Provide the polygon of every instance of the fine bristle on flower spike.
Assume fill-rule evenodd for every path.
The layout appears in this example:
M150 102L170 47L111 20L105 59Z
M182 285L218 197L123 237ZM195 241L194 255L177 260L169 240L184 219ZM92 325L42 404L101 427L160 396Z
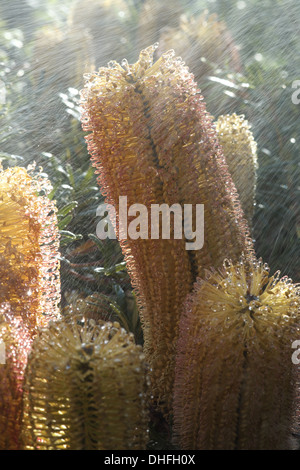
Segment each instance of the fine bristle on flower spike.
M26 369L24 393L24 408L22 441L24 450L145 450L148 439L148 390L147 369L142 348L134 343L133 336L129 334L116 323L100 322L74 317L55 322L51 322L47 328L40 330L33 344Z
M0 171L0 342L5 352L5 361L0 367L0 449L20 449L20 424L22 410L23 378L31 343L39 326L45 326L49 320L59 318L60 284L58 249L58 231L55 205L46 195L50 188L50 182L39 174L34 174L33 167L28 170L16 167Z
M137 294L144 331L146 355L151 367L155 399L170 408L174 375L174 353L177 336L179 317L184 299L191 290L197 275L202 275L206 267L221 266L225 253L235 261L244 253L252 260L253 248L247 224L243 217L237 193L218 143L211 117L206 111L203 98L186 66L172 51L163 55L154 63L153 57L157 44L141 51L138 61L130 66L126 60L119 64L114 62L87 77L86 87L82 92L82 128L90 133L86 138L89 152L98 177L99 184L107 202L114 206L118 216L119 210L119 196L127 196L128 207L136 203L145 205L150 213L152 204L181 205L190 204L194 207L193 223L196 204L204 204L205 233L203 248L194 251L186 250L186 239L151 239L149 223L148 239L131 239L121 240L121 244L133 285Z
M287 278L280 278L279 273L270 277L268 266L259 261L254 262L252 266L226 261L222 270L209 272L204 280L198 280L193 293L189 296L181 319L177 353L174 392L174 440L183 449L218 449L265 450L288 449L295 406L297 375L297 367L292 360L292 342L300 338L300 287Z
M59 315L60 287L59 262L58 256L59 240L55 203L42 193L48 190L49 182L44 178L32 175L26 169L15 167L4 171L0 170L0 238L1 242L0 251L0 305L9 303L11 311L17 316L21 316L24 323L34 332L35 327L46 325L49 319L54 319Z
M257 145L255 141L248 122L243 115L232 114L219 116L216 122L216 128L220 145L221 145L230 172L239 195L243 211L250 227L252 226L252 219L254 214L257 171L258 166L257 151Z
M30 348L32 341L32 334L20 316L16 316L14 312L11 312L8 305L0 307L0 345L1 349L0 374L0 450L21 450L20 438L22 409L23 383L24 373Z

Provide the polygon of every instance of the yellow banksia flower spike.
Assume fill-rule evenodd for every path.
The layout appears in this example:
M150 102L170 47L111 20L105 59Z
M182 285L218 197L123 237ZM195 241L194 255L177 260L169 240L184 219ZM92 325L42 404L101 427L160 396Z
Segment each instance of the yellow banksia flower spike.
M205 268L222 264L225 250L234 259L238 259L243 252L252 258L253 248L246 222L243 217L236 191L217 141L216 133L210 116L206 111L203 99L191 75L180 59L175 58L172 52L163 55L153 64L153 56L156 46L151 46L141 52L139 60L131 66L124 60L121 65L114 62L87 77L87 82L82 94L83 113L82 118L83 129L90 132L86 139L93 164L99 177L99 183L108 203L114 206L118 216L119 210L119 196L127 196L128 207L136 203L146 205L149 215L153 204L178 204L182 207L186 204L204 204L205 231L203 248L195 251L186 250L186 239L151 239L150 224L147 238L121 240L121 244L133 285L136 290L144 330L145 350L152 372L154 395L161 402L170 407L174 374L174 353L181 307L197 276L203 274Z
M252 134L250 125L243 115L231 114L233 115L221 115L216 122L216 128L219 140L230 172L239 195L240 200L245 216L251 228L252 224L252 220L254 212L258 162L257 155L257 145Z
M0 369L0 450L21 450L20 437L21 428L22 408L23 386L24 373L32 340L32 334L28 327L24 323L21 317L12 312L8 304L0 307L0 348L1 352Z
M133 336L129 334L116 323L102 322L97 323L83 318L69 318L50 323L47 328L40 330L32 345L25 376L22 442L24 450L145 450L148 439L148 392L147 369L142 348L134 343Z
M59 238L55 203L42 193L50 190L50 184L47 179L36 175L31 175L29 170L19 167L0 170L0 282L0 306L9 304L12 312L17 316L22 317L24 324L28 326L33 334L36 327L46 325L48 321L59 316L60 287L59 258Z
M250 265L225 261L222 269L209 272L204 280L198 280L192 293L188 299L181 319L177 353L174 392L174 440L183 449L218 449L265 450L288 449L296 402L297 367L292 360L292 344L300 336L300 287L287 278L280 278L280 273L270 276L268 267L259 260Z

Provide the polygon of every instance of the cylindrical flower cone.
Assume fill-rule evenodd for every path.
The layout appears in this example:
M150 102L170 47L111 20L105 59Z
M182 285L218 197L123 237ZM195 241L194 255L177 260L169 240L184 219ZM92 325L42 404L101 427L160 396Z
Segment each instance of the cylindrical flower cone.
M197 277L208 267L221 265L225 253L238 260L243 252L252 259L253 248L246 222L243 217L236 191L223 156L217 142L217 138L210 115L206 112L202 97L191 75L182 62L170 53L164 55L153 64L154 46L141 52L138 63L130 65L125 61L120 65L115 62L88 77L86 87L82 93L82 103L84 111L82 118L83 128L91 133L87 137L88 149L99 177L99 183L108 203L116 209L118 234L119 196L126 196L128 208L137 203L146 207L148 218L144 238L136 239L127 234L121 244L139 303L144 332L146 354L152 370L154 396L169 408L172 395L175 345L177 340L178 322L183 302ZM173 228L170 239L153 239L150 215L154 204L179 205L183 216L184 204L193 205L193 220L195 228L195 210L197 204L204 204L204 245L195 250L188 250L184 230L181 238L175 239ZM132 221L130 217L128 227Z
M19 433L22 408L22 389L24 372L31 343L39 326L45 326L49 320L59 317L60 284L58 250L58 231L55 204L49 200L47 196L38 194L49 189L49 181L32 176L23 168L12 168L4 171L0 170L0 237L1 241L0 256L0 341L5 353L5 361L0 366L0 449L20 449Z
M216 122L216 128L220 145L221 145L230 172L238 192L243 211L251 228L252 222L254 211L258 162L257 157L257 145L252 134L250 125L243 115L232 114L232 115L221 115Z
M10 309L16 316L20 316L33 333L36 327L46 325L50 319L54 319L59 315L60 287L59 258L59 238L55 203L45 195L38 195L48 190L50 184L45 178L34 177L24 168L15 167L0 171L0 237L1 241L0 254L0 306L9 303Z
M250 267L242 263L234 264L226 261L222 270L209 272L205 280L198 280L193 293L188 299L180 323L180 331L177 350L174 392L174 440L182 449L219 450L276 450L289 448L296 401L297 367L292 360L292 344L300 336L300 289L287 278L279 279L279 273L270 277L268 267L258 261Z
M116 323L99 322L76 318L50 323L48 328L41 329L33 344L29 358L25 380L23 428L22 436L23 448L28 450L145 450L148 439L148 402L147 370L141 346L134 344L133 336L129 334Z
M24 325L22 318L11 312L8 305L0 307L0 346L1 350L0 373L0 450L20 450L20 439L22 408L23 384L24 372L32 340L32 335L28 327Z

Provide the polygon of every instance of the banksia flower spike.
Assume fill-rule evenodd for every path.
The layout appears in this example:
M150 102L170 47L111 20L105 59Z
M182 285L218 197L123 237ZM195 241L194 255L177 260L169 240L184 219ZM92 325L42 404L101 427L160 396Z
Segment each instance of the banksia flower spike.
M44 178L32 175L26 169L15 167L4 171L0 170L0 237L1 241L0 252L0 305L10 304L10 309L16 316L20 316L25 324L29 327L33 334L36 327L46 325L49 320L59 316L60 283L58 251L59 245L58 230L55 204L45 195L38 195L50 190L50 183Z
M249 123L245 119L243 115L232 114L232 115L221 115L216 122L216 126L219 142L221 146L232 177L240 198L241 206L251 228L255 204L256 180L256 174L258 166L257 153L257 145L251 132Z
M204 204L205 231L203 248L195 251L186 250L186 239L174 239L174 232L168 239L151 239L149 223L147 235L138 239L121 240L121 244L133 285L136 290L143 324L146 354L152 370L153 387L155 399L169 407L172 395L174 364L174 354L179 318L183 302L197 276L203 274L205 268L222 264L225 249L233 259L238 259L243 252L252 259L253 248L246 222L243 217L236 191L220 148L210 115L206 112L202 97L191 75L180 59L176 59L172 52L163 55L157 62L153 63L153 55L156 47L152 46L141 52L138 63L130 65L125 61L120 65L115 62L88 77L82 96L83 113L82 117L83 129L91 133L87 136L88 149L99 177L99 183L108 203L116 208L118 233L119 196L126 196L128 205L143 204L150 213L153 204L186 205Z
M0 345L3 352L3 357L0 363L0 450L18 450L21 448L20 443L20 438L22 409L23 385L24 373L32 340L32 335L30 330L23 322L22 318L10 310L9 305L5 305L0 308Z
M292 360L292 343L300 337L300 286L277 274L270 276L268 266L259 261L254 262L252 266L225 261L223 269L209 272L204 280L198 280L193 293L188 299L181 319L177 353L174 392L174 439L182 449L224 449L265 450L288 449L296 396L297 367Z
M49 182L43 178L32 176L23 168L12 168L4 171L0 169L0 332L0 342L5 350L5 363L0 365L0 449L20 449L19 435L22 406L22 391L24 372L31 343L39 326L46 325L49 320L57 317L59 313L60 288L58 250L58 234L55 205L44 195L38 194L49 189Z
M146 368L141 346L136 345L131 336L116 323L101 322L97 325L94 321L76 318L50 323L47 329L41 329L33 344L29 358L25 381L23 428L22 436L23 448L28 450L145 450L148 437L148 420L147 401L148 393Z

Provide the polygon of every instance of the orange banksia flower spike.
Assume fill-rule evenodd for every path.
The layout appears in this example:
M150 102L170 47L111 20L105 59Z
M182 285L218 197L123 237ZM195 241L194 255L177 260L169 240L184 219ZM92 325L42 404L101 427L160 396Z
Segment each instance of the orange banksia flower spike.
M27 363L27 358L30 348L32 340L32 335L28 327L23 322L22 318L10 310L8 305L0 307L0 348L2 353L0 363L0 450L21 450L20 439L22 408L23 386L24 371Z
M50 323L48 327L40 330L33 343L25 375L23 424L22 441L24 449L30 450L145 450L148 439L148 390L147 369L142 348L134 343L133 335L129 334L116 323L98 322L74 317Z
M145 205L150 213L152 204L178 204L182 207L186 204L204 204L205 233L203 247L195 251L186 250L186 239L151 239L150 226L148 239L132 239L120 241L134 287L137 291L144 331L145 349L152 371L154 394L158 400L170 406L174 366L174 349L176 344L179 318L183 302L197 276L203 274L206 267L221 265L224 258L224 251L234 259L239 259L242 253L252 258L253 248L247 224L243 216L237 194L219 145L211 117L206 111L203 99L190 73L180 59L175 58L172 52L163 55L157 62L153 63L153 56L156 46L152 46L141 52L138 62L132 65L125 61L121 65L115 62L88 76L85 88L82 92L82 122L84 130L89 132L87 139L88 149L99 178L99 183L108 203L112 204L119 214L119 196L127 196L128 207L136 203Z
M42 326L59 315L60 287L59 258L59 239L55 203L49 200L46 195L39 195L49 189L49 183L46 179L33 176L25 169L16 167L5 170L0 170L0 237L1 241L0 252L0 305L9 303L11 311L21 316L24 322L33 330L37 326Z
M279 273L269 276L269 267L258 260L250 266L242 262L235 264L225 261L223 269L209 272L204 280L199 279L185 306L180 323L180 333L178 342L174 391L174 441L183 449L208 449L272 450L289 448L296 401L297 367L292 360L292 343L300 337L300 287L286 278L280 278Z
M25 168L11 168L4 171L0 169L0 345L6 353L0 369L0 449L20 449L19 435L22 406L22 390L24 373L31 344L39 326L45 326L49 320L59 317L60 285L58 250L58 233L55 204L44 194L50 189L49 182L37 175L33 176Z

